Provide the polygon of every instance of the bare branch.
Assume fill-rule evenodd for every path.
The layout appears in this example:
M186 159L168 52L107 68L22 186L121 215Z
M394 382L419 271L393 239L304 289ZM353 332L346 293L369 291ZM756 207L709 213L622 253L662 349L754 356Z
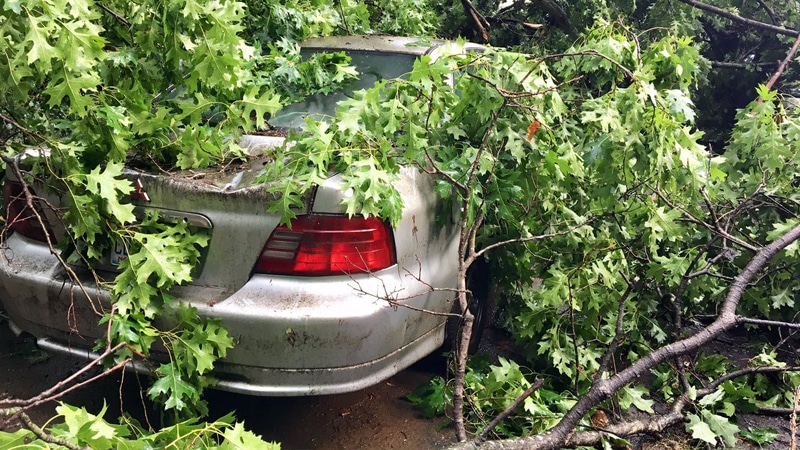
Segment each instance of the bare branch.
M777 81L785 70L787 65L792 59L794 55L797 51L800 44L800 32L798 32L795 42L785 58L780 64L778 68L766 85L766 88L770 90L772 89Z
M759 325L770 326L783 327L793 329L800 329L800 323L787 322L758 319L746 317L740 317L739 322L744 323Z
M735 379L744 376L753 374L774 373L795 372L800 371L800 366L785 367L763 366L761 367L750 367L738 370L724 375L716 379L703 389L698 391L698 398L712 393L722 384L727 381Z
M465 13L477 30L484 42L489 42L489 35L487 30L490 26L486 19L472 4L469 0L461 0L462 6L464 7Z
M675 204L662 192L660 188L654 188L653 191L662 201L672 208L681 211L686 218L691 222L702 226L726 239L731 241L742 247L755 253L759 248L731 234L726 230L721 227L707 222L695 216L686 209L681 206Z
M783 35L794 37L800 34L800 31L795 30L773 25L750 19L742 17L738 15L717 7L694 0L680 0L681 2L694 7L726 18L732 21L751 26Z
M487 439L488 435L500 422L506 418L521 404L531 395L543 385L544 380L538 377L525 392L516 399L503 411L494 418L482 431L474 440L474 442L479 443L484 441Z
M710 64L712 68L737 69L750 69L754 67L775 67L780 63L776 62L769 62L747 63L742 63L719 61L711 61Z
M101 2L95 3L108 14L115 18L119 22L123 25L127 27L131 26L130 22L124 17Z
M780 21L774 10L767 5L763 0L757 0L758 3L761 8L765 10L773 24L777 24L781 22Z
M108 370L87 380L83 381L65 389L68 386L81 376L93 368L104 359L123 347L127 347L137 354L141 355L125 343L120 343L115 346L108 348L100 355L70 376L37 395L26 400L18 399L12 399L0 400L0 405L9 405L20 406L26 409L54 400L72 391L88 384L113 372L122 368L130 362L130 359L124 360Z
M588 225L599 218L599 216L591 218L584 222L573 226L565 230L558 232L537 235L533 236L509 239L501 241L488 245L476 252L476 257L484 254L493 249L506 245L517 243L524 243L541 240L562 236L569 234L576 230Z
M634 279L629 281L624 274L620 274L627 281L627 286L619 301L618 311L615 334L605 353L602 358L597 372L598 374L594 382L596 382L602 379L602 374L608 370L609 363L614 353L622 340L624 333L623 325L624 321L625 303L632 293L635 286L639 281L639 277L635 277Z
M419 297L427 295L434 292L448 292L459 293L459 289L449 288L438 288L423 280L420 275L416 275L406 268L403 268L407 276L411 277L420 283L428 287L428 290L414 295L402 297L398 296L399 290L389 291L384 284L382 294L373 293L366 291L355 277L351 276L350 279L353 284L351 287L354 291L366 296L382 301L386 301L391 306L395 308L399 307L436 316L453 317L462 317L462 314L440 312L417 307L403 302Z

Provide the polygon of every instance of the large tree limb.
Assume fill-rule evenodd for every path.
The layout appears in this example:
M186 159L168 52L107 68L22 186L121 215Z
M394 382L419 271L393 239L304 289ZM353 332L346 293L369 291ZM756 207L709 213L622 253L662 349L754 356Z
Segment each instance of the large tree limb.
M773 25L751 19L745 18L720 8L694 0L680 0L681 2L694 7L726 18L732 21L744 24L783 35L794 37L800 34L800 31L788 28Z
M742 322L742 318L736 315L736 308L746 289L775 255L792 243L800 239L800 226L797 226L770 244L761 248L733 281L721 306L716 320L690 337L672 343L660 348L638 360L629 367L606 379L602 379L594 383L587 394L580 398L555 427L544 433L531 437L510 439L494 442L490 441L483 444L472 443L454 448L509 449L557 449L567 446L585 445L598 442L589 440L586 432L574 432L575 428L591 409L662 362L695 351ZM628 435L671 425L682 419L681 409L685 400L682 396L675 404L669 414L630 424L620 424L620 429L610 428L604 431L620 435ZM597 434L592 439L598 439L601 435Z

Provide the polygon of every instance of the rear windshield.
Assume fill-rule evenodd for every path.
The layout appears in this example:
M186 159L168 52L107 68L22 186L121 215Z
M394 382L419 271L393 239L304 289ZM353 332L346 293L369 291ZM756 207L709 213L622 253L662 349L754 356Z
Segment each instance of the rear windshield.
M320 94L309 96L305 101L292 104L285 107L269 120L270 125L280 128L301 128L304 123L305 117L309 115L317 115L334 116L338 102L352 96L352 92L373 87L376 82L381 80L398 78L410 72L416 57L414 55L371 51L363 51L349 50L345 52L351 57L351 65L355 67L359 74L358 78L353 80L341 90L325 95ZM319 51L305 49L301 52L307 57ZM334 52L342 50L330 49Z

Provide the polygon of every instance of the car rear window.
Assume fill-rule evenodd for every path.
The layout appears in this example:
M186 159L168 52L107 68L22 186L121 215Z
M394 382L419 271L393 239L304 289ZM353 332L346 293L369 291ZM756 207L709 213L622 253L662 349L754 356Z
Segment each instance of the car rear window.
M318 94L310 96L304 101L292 104L285 107L269 120L271 126L281 128L302 128L306 116L315 115L319 119L325 116L334 116L338 102L352 96L353 92L373 87L377 81L402 77L412 71L415 55L370 51L349 50L345 52L351 57L351 65L355 67L359 74L358 78L353 80L342 89L326 95ZM318 49L311 50L303 49L304 56L309 56L314 53L319 53ZM336 49L330 49L331 52L337 52L342 50Z

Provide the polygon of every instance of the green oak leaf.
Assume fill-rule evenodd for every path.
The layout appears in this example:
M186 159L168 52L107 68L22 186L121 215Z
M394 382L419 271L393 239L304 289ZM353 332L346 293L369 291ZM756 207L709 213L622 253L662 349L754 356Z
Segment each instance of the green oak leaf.
M101 80L96 72L90 71L77 74L63 67L56 71L48 87L42 92L50 98L48 105L52 107L56 107L60 106L65 98L69 100L70 111L81 117L85 117L89 109L94 103L92 97L87 94L101 84Z
M268 90L262 93L258 86L252 86L246 93L240 102L243 108L243 117L248 124L254 119L254 124L256 129L261 129L265 127L265 115L274 115L281 107L281 96Z
M726 446L733 448L736 444L736 437L739 431L739 427L731 422L728 418L703 410L701 414L704 422L708 424L710 430L722 438Z
M266 442L259 436L248 430L246 430L241 422L236 422L234 426L226 429L223 433L224 442L217 448L220 450L280 450L281 446L273 442Z
M690 414L686 416L689 421L684 425L687 432L691 433L692 438L700 440L712 445L717 445L717 436L711 429L708 424L702 421L698 415Z
M187 402L192 403L199 400L199 392L196 386L187 380L172 362L171 364L162 364L155 371L159 378L153 384L148 391L148 395L152 400L160 399L164 401L164 404L167 409L175 409L179 411L187 407Z
M91 414L84 408L79 408L62 403L56 408L57 413L63 418L66 429L62 436L75 439L76 441L84 443L94 449L103 450L116 448L117 440L122 437L128 436L130 433L126 426L109 424L102 417L107 410L107 406L104 401L103 407L97 415Z
M134 222L137 219L133 213L134 206L130 204L122 204L119 200L120 195L127 196L133 191L133 187L129 181L120 178L122 173L123 163L109 162L103 170L97 167L85 175L87 189L100 197L104 200L104 205L108 212L121 224L126 224Z
M147 283L149 279L158 289L190 281L191 268L185 263L187 256L183 248L185 244L173 236L168 236L140 233L135 233L132 237L139 245L139 250L129 254L127 260L136 274L136 283Z
M27 53L27 61L29 65L33 64L39 61L43 69L48 70L51 66L51 60L58 57L56 50L48 41L49 34L53 32L56 26L49 18L33 16L28 12L27 16L28 24L27 31L24 40L31 43L31 48L25 52L21 50L21 54Z

